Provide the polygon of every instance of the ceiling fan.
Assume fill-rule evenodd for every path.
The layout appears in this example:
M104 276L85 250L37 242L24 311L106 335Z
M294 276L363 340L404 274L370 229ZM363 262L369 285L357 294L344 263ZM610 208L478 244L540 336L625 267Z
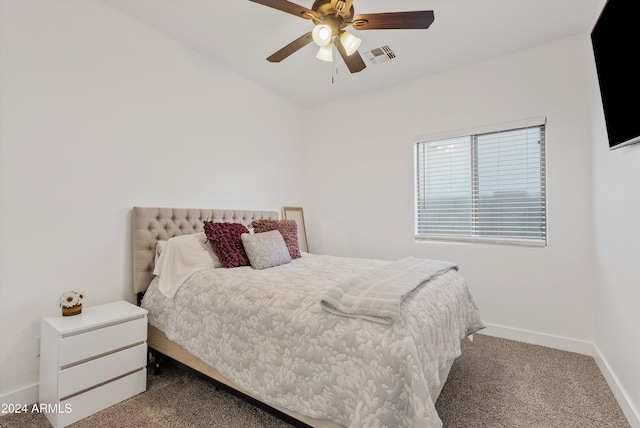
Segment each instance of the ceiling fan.
M266 59L271 62L279 62L313 41L320 47L316 58L332 62L333 46L335 46L352 74L367 68L357 49L360 44L360 40L344 29L350 25L357 30L396 29L427 29L434 21L434 11L417 11L364 14L354 15L353 0L315 0L311 9L299 5L285 0L249 0L309 20L315 24L312 30L282 48Z

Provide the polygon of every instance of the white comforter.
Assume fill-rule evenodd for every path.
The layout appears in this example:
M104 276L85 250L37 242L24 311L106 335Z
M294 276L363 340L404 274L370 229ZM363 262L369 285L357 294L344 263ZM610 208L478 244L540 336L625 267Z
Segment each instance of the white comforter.
M402 302L403 319L390 325L328 313L321 308L320 300L331 287L395 262L304 254L288 264L263 270L255 270L250 267L209 269L193 274L171 300L158 291L156 277L144 296L142 306L149 310L149 322L197 357L214 367L223 375L265 402L317 418L328 419L347 427L442 427L430 394L440 386L438 372L451 360L460 355L460 339L482 328L479 312L462 276L455 269L442 274L412 291Z

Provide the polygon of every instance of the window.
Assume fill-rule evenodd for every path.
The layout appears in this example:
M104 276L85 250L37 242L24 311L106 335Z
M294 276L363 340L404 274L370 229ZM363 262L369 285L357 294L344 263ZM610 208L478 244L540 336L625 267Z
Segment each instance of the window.
M546 245L545 126L543 118L469 132L421 138L416 142L416 239L477 241L542 246Z

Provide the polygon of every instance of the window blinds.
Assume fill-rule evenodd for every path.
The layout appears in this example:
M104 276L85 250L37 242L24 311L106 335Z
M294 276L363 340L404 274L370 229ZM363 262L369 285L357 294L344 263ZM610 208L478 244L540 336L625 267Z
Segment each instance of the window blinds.
M467 241L505 242L528 245L546 245L545 127L544 123L534 125L438 139L428 139L416 142L416 237L427 239L459 239Z

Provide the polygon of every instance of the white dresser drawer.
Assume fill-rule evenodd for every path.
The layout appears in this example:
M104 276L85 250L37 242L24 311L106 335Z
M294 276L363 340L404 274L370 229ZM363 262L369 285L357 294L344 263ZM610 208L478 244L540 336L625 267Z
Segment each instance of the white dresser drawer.
M136 372L124 377L120 378L78 395L74 396L67 400L60 402L60 409L70 408L70 412L58 414L57 426L64 427L135 395L144 392L146 388L146 379L147 373L146 369L141 369ZM69 403L70 407L66 407Z
M111 380L146 366L147 350L147 345L145 343L80 364L60 371L58 377L58 399L64 399L74 394Z
M62 338L59 348L59 357L58 361L60 368L107 353L138 343L142 343L146 340L147 328L147 318L137 319L77 334Z
M66 317L61 315L42 318L41 328L39 403L46 406L46 417L54 428L63 427L146 390L147 332L147 311L126 301L119 301L83 308L82 314Z

